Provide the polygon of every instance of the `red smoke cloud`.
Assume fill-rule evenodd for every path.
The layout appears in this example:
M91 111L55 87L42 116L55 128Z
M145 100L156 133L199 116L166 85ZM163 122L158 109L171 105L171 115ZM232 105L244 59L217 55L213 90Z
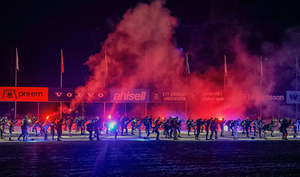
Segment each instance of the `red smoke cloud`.
M162 91L167 91L194 92L202 94L203 92L223 90L224 66L208 68L205 73L200 74L192 73L186 79L185 72L185 59L181 56L180 52L177 48L173 38L174 30L178 23L176 18L170 15L170 11L164 7L163 2L158 0L149 5L147 4L138 4L136 8L128 10L124 15L122 20L113 33L109 34L107 39L103 45L100 53L91 56L86 63L92 73L89 79L85 85L77 88L76 91L81 93L86 97L76 97L72 102L70 106L73 111L83 101L92 101L93 99L86 96L87 92L99 92L106 93L111 88L122 88L126 89L143 88L149 88ZM240 40L239 36L236 36L230 44L236 54L236 60L228 65L228 76L226 80L226 90L231 90L226 92L226 102L219 102L207 104L206 102L196 104L188 103L187 108L185 103L174 105L157 104L148 107L148 114L155 116L162 116L166 117L180 115L194 118L222 117L234 119L240 116L245 116L245 112L248 106L259 106L261 100L255 100L249 105L249 100L245 100L243 93L247 93L261 95L266 95L273 91L274 84L272 76L264 76L264 80L269 82L263 82L263 90L261 94L260 89L260 64L259 57L249 55ZM137 107L126 114L134 114L141 111L141 107ZM186 110L189 115L184 115ZM266 106L265 110L269 110Z

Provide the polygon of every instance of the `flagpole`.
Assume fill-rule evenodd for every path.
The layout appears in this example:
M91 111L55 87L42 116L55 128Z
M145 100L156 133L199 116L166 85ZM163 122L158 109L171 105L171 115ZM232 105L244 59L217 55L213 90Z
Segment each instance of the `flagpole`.
M62 80L63 66L63 51L61 48L61 65L60 80L60 88L62 88ZM60 102L60 119L62 119L62 102Z
M60 88L62 88L62 80L63 66L63 51L61 48L61 66L60 79Z
M227 66L226 55L224 55L224 92L222 93L225 93L226 88L226 84L227 70ZM225 114L225 99L224 101L223 108Z
M106 69L106 73L108 73L108 67L107 54L105 50L105 55Z
M105 54L105 65L106 69L105 67L106 70L104 80L103 85L105 88L106 84L108 75L108 65L107 52L105 51L104 50Z
M15 75L15 87L17 87L17 70L19 70L19 67L18 64L19 66L18 62L19 58L18 60L18 51L16 47L16 60ZM14 108L15 113L14 117L16 120L17 110L17 103L15 100L15 110Z
M188 57L188 53L186 53L186 88L188 88L188 78L189 68ZM188 118L187 111L187 101L185 104L185 112L186 118L185 116L186 120Z
M125 116L127 116L126 105L126 101L125 104Z
M15 75L15 87L17 87L17 77L18 63L18 51L16 47L16 62Z
M149 73L148 70L148 59L147 52L145 56L146 62L146 71L147 77ZM147 84L148 86L147 82L147 79L145 79L145 89L147 89Z
M262 59L262 55L260 58L261 71L260 82L260 118L262 118L262 84L263 70Z
M147 77L149 73L148 68L148 57L147 52L145 56L146 60L146 69ZM147 102L145 102L145 116L147 116ZM147 89L148 83L147 84L147 79L145 79L145 89ZM126 105L126 103L124 104ZM126 106L124 107L126 108Z
M40 106L40 102L38 102L38 120L40 117L39 108Z
M299 73L298 69L299 69L298 63L298 59L296 56L296 91L298 91L298 71ZM298 115L297 117L298 111L298 103L296 103L296 121L298 117Z
M224 91L225 89L225 81L226 77L225 79L226 66L226 55L224 55L224 84L223 82L224 86Z
M105 108L106 110L105 105L105 101L104 104L104 109L103 114L105 119Z
M188 64L189 66L188 59L188 53L186 53L186 88L188 84L188 73L189 67Z
M226 82L227 70L227 66L226 55L224 55L224 91L226 88Z
M84 102L82 102L82 117L84 117Z
M186 55L186 88L187 86L187 69L188 71L187 64L187 52Z

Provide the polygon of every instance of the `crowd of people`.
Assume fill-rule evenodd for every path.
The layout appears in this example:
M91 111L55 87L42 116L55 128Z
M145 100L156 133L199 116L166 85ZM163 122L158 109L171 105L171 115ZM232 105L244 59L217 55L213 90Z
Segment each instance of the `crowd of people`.
M93 126L92 128L95 132L98 124L100 128L100 123L99 119L92 119L89 124L86 124L87 120L82 117L77 117L74 119L70 117L67 119L59 119L54 117L49 119L49 117L48 117L44 120L36 118L37 117L30 118L26 115L24 119L20 122L21 133L17 140L21 141L21 137L23 141L27 141L28 137L37 136L44 136L44 140L46 141L50 140L48 138L49 131L53 141L54 140L61 141L61 138L63 130L63 125L64 127L64 131L67 131L67 127L69 132L69 136L71 136L71 132L72 130L73 124L76 124L76 128L75 130L76 132L81 131L81 135L84 135L87 126L87 130L90 130L90 125L94 125ZM17 125L18 120L14 119L7 121L7 117L4 117L0 118L0 125L1 139L4 139L3 134L4 132L5 134L5 126L7 123L7 125L9 129L9 141L12 141L12 132L14 132L14 126ZM55 132L56 130L57 137L55 140L54 136L55 138ZM97 136L97 139L99 139L99 136Z
M98 117L94 117L88 120L84 117L78 116L74 118L69 116L63 119L53 117L51 118L47 117L45 120L39 119L35 117L29 118L26 116L20 123L21 133L17 140L27 141L28 137L37 136L44 136L44 140L48 141L48 130L53 140L61 141L62 131L68 131L70 138L72 135L72 129L84 136L88 131L89 139L92 140L100 140L99 136L105 128L105 134L114 134L116 139L119 135L134 135L137 130L139 138L150 139L150 133L156 133L156 140L160 140L160 129L165 138L177 140L181 137L182 123L184 121L177 117L161 118L159 117L153 120L152 116L147 116L142 119L134 116L131 118L127 116L120 117L116 119L105 119ZM287 140L288 133L287 128L292 126L293 133L293 137L297 138L297 133L300 128L300 119L293 121L287 118L282 118L278 120L272 116L270 123L266 123L263 118L259 118L251 120L247 117L246 119L228 120L215 118L203 119L200 118L195 120L195 121L189 117L185 122L188 136L191 136L191 129L196 140L199 140L200 134L205 132L206 140L218 139L218 132L220 132L220 137L224 137L225 125L230 134L236 141L238 138L238 130L241 129L246 138L250 138L250 134L253 133L252 139L256 137L267 139L266 136L267 132L270 132L270 136L274 138L274 131L276 127L282 134L282 139ZM8 120L7 117L0 117L0 127L1 139L4 139L3 134L5 131L5 125L7 125L9 130L9 141L12 141L12 132L14 131L14 127L19 121L15 119ZM142 138L142 126L144 127L146 135ZM131 125L131 132L129 133L128 125ZM55 130L57 135L55 140Z

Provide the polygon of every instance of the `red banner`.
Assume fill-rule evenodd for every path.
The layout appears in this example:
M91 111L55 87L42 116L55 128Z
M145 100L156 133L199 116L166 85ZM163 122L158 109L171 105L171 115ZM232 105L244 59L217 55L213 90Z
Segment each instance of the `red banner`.
M22 102L47 102L48 100L48 88L44 87L0 87L0 101L8 101L15 102L13 101Z

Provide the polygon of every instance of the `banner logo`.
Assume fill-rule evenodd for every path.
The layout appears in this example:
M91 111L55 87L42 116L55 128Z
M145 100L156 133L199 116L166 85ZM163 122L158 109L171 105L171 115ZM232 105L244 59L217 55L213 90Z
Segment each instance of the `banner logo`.
M286 91L286 103L292 104L296 104L300 103L300 91Z
M276 101L282 101L284 100L284 96L282 95L266 95L250 94L244 94L244 100L261 100Z
M83 97L89 99L90 99L93 101L109 101L109 95L105 93L97 92L78 93L76 93L74 88L49 88L49 93L48 98L49 96L49 101L70 101L76 97Z
M2 97L0 97L0 101L16 101L33 102L37 102L42 101L40 102L48 101L48 88L42 87L0 87L0 93L2 93Z
M149 102L150 98L149 100L150 95L149 94L149 90L147 89L137 89L129 90L115 89L111 89L110 92L110 101L113 102Z
M16 90L14 89L5 89L7 90L3 90L3 94L2 98L6 98L5 97L10 99L14 98L17 99L16 92Z

